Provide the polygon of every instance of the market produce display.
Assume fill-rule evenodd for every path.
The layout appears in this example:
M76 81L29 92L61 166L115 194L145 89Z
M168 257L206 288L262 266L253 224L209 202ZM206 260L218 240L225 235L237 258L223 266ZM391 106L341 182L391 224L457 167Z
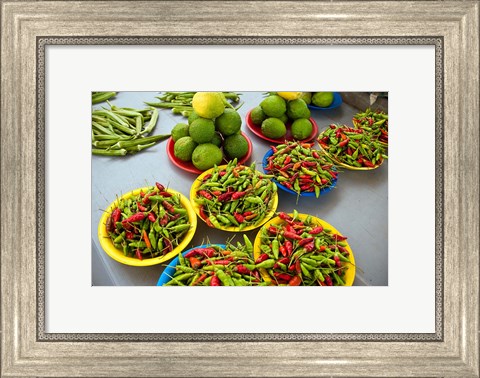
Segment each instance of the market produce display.
M144 150L167 138L167 155L176 167L199 174L190 187L190 198L157 182L152 186L136 189L119 197L105 209L98 225L98 236L101 246L109 256L121 263L136 266L146 266L168 262L158 282L160 286L352 286L355 276L355 259L346 237L322 219L290 209L277 210L279 198L277 188L297 196L297 204L301 196L318 198L336 187L341 167L353 170L370 170L378 168L387 158L388 136L388 113L369 109L354 114L352 119L354 127L333 123L318 135L318 126L311 116L310 109L333 109L343 102L338 92L264 92L261 101L246 114L246 123L250 131L261 138L272 142L262 161L263 173L256 169L259 162L245 164L252 152L252 142L242 130L242 117L232 103L240 101L239 94L232 92L164 92L156 102L144 102L150 107L143 109L117 106L109 102L124 99L115 92L92 92L92 104L107 103L92 109L92 154L104 156L122 156ZM222 244L209 244L190 247L197 225L197 216L209 227L219 230L238 233L259 229L253 245L244 233L242 243L222 240ZM151 135L158 123L159 109L171 109L175 117L185 117L172 125L169 134ZM315 138L321 148L315 149Z
M310 116L311 114L306 102L301 98L302 92L270 92L260 103L247 114L247 124L252 131L257 135L262 135L266 140L281 142L285 140L296 140L307 141L314 138L318 130L314 121Z
M368 107L364 112L360 112L354 115L352 120L355 127L364 131L371 135L372 139L376 139L380 142L388 146L388 114L380 110L373 111Z
M274 175L274 179L280 188L298 195L314 195L318 198L321 194L325 194L335 186L337 179L338 171L332 160L322 151L313 149L314 143L287 142L280 145L272 146L265 156L263 163L263 168L266 173Z
M142 109L122 108L111 104L107 101L111 108L96 109L92 111L92 154L96 155L111 156L123 156L141 151L153 146L158 142L169 138L170 134L153 135L149 136L156 126L158 118L158 110L154 109Z
M269 179L274 176L265 175L255 169L255 163L249 166L237 165L236 158L226 165L216 167L200 175L194 182L190 191L190 199L198 216L210 227L233 232L250 230L260 226L270 218L274 213L278 204L277 186Z
M324 221L310 215L300 214L295 210L289 214L282 212L278 213L278 217L274 218L262 227L255 240L254 255L256 262L263 261L265 266L261 269L262 277L266 280L278 285L297 286L301 285L308 286L316 285L325 286L352 286L355 274L355 264L353 254L347 242L347 237L342 235L330 225Z
M113 202L105 212L99 226L99 236L102 246L114 256L119 261L127 264L133 260L155 260L144 265L158 264L166 259L171 258L187 245L193 236L196 226L196 217L187 199L179 193L157 182L154 186L142 188L126 194ZM121 253L126 259L118 258ZM138 262L132 265L143 265Z
M384 145L380 143L368 133L361 129L356 129L343 125L330 124L328 128L319 135L317 140L322 149L338 164L345 168L352 169L366 170L378 168L388 156L385 153Z
M262 279L258 270L267 265L261 262L256 263L253 257L253 247L251 242L245 234L244 237L244 243L239 242L235 243L202 245L190 249L181 254L167 266L159 279L157 286L263 286L269 284Z

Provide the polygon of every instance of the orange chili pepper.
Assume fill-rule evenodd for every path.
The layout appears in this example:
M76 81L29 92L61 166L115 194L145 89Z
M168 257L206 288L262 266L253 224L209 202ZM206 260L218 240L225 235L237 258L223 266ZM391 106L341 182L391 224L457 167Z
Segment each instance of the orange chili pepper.
M143 231L142 235L147 247L147 248L151 249L151 243L146 232L146 230L143 230Z

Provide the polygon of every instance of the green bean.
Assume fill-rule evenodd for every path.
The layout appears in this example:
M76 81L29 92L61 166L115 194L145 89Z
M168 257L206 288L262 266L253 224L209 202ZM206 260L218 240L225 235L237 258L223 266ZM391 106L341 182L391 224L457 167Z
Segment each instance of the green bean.
M106 156L123 156L127 154L127 150L125 149L112 150L98 149L92 149L92 154Z
M116 95L116 92L93 92L92 95L92 104L96 104L107 100Z

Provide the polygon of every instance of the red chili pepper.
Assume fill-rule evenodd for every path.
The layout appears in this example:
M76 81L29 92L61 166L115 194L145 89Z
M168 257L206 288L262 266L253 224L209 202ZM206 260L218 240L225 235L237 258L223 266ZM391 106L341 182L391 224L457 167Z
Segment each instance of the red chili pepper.
M160 195L167 198L170 197L174 196L172 194L172 193L164 191L162 192L160 192L159 195Z
M147 208L143 206L138 202L137 201L137 206L138 210L143 211L141 212L146 212L147 210Z
M215 275L213 276L212 277L212 278L210 282L210 286L221 286L220 279Z
M349 140L348 138L344 140L338 144L339 147L343 147L348 144Z
M148 216L148 218L152 223L156 221L155 215L153 213L149 213Z
M298 275L294 277L289 281L288 285L291 286L298 286L300 285L302 281L300 276Z
M334 240L338 241L342 241L347 239L348 238L337 234L334 234L331 236L335 239Z
M291 277L289 274L278 272L274 272L274 276L278 279L280 279L288 282L289 281L292 279L292 275Z
M332 129L335 129L336 127L336 125L332 124L331 124L328 126Z
M126 234L125 235L127 240L133 240L134 238L134 233L130 231L126 231Z
M293 245L291 241L287 240L284 243L285 246L287 251L287 255L290 257L293 251Z
M258 264L268 259L269 258L268 254L264 253L262 254L255 260L255 264Z
M236 200L240 198L241 198L247 194L247 191L242 191L240 192L234 192L231 197L232 200Z
M276 262L280 263L285 264L289 263L290 259L288 257L284 257L280 259Z
M323 231L323 227L320 225L318 226L317 226L313 228L309 232L309 234L314 235L321 233Z
M234 212L234 216L238 223L243 223L245 220L245 218L240 214L236 212Z
M221 202L225 202L231 199L233 192L227 192L222 194L216 199Z
M320 157L320 155L316 152L318 151L312 151L312 157L316 158L314 159L319 159Z
M139 260L143 260L143 257L141 252L140 249L137 248L136 251L136 256Z
M292 184L289 182L284 182L283 185L289 189L292 189Z
M189 258L193 256L203 255L204 256L210 258L214 256L215 255L215 251L213 248L207 247L205 248L197 248L193 249L184 255L185 258Z
M302 240L303 238L295 233L287 231L285 231L283 235L284 235L285 238L297 240Z
M194 282L193 282L192 286L196 286L199 283L203 282L208 276L205 272L204 274L203 274Z
M223 170L219 172L219 176L222 177L227 173L225 172L227 171Z
M268 233L273 234L271 235L276 235L280 232L279 231L276 227L272 226L271 225L268 229Z
M333 286L333 283L329 275L325 275L324 278L325 278L325 282L327 286Z
M165 238L163 239L165 244L166 244L166 246L163 250L163 254L165 254L172 251L173 249L172 243L171 243L169 239Z
M158 190L160 191L164 191L165 189L165 188L161 183L157 182L155 184Z
M302 164L303 167L307 168L312 167L316 167L317 163L312 161L303 161Z
M196 193L201 196L202 196L207 199L210 200L214 197L213 196L205 190L200 190Z
M141 195L139 196L143 198L145 195L146 194L142 191L141 190L139 194Z
M211 178L212 176L212 174L208 173L210 174L206 174L203 178L203 182L204 182Z
M285 246L283 245L279 247L279 250L282 255L282 256L286 257L287 255L287 251Z
M314 188L311 187L311 183L309 183L307 184L301 185L300 187L301 191L309 191L309 190Z
M308 243L303 246L306 251L309 252L313 251L315 249L314 242L309 242L311 243Z
M288 164L287 164L283 166L283 167L278 170L282 172L283 172L287 171L292 168L293 168L294 164L292 163Z
M298 275L301 275L302 273L300 262L301 261L297 259L295 262L295 270Z
M284 164L286 165L290 163L291 159L290 155L287 155L283 163Z
M326 250L326 248L323 244L322 247L321 245L319 249L320 251L321 252L322 252Z
M284 212L279 212L278 214L279 218L288 222L290 222L294 219L286 213Z
M333 256L333 258L335 262L337 267L341 268L342 266L341 262L338 256L334 255L336 256Z
M231 260L226 260L227 259L223 260L214 260L216 261L207 260L207 264L210 265L229 265L231 262Z
M175 210L174 209L173 205L172 205L168 202L165 200L163 201L162 202L162 206L170 213L174 213Z
M112 213L111 215L114 226L118 221L119 223L121 216L121 210L118 208L116 208Z
M137 222L142 220L145 218L145 214L142 212L137 212L137 213L131 216L123 221L122 220L122 225L125 221L125 223Z
M250 215L254 214L253 213L252 211L247 211L242 214L244 217Z
M168 223L168 216L166 213L160 220L159 222L161 226L166 226Z
M295 268L295 264L293 264L289 266L288 269L290 271L295 271L296 267Z
M277 150L276 146L270 146L270 147L275 154L277 151Z
M241 274L248 275L252 274L251 273L251 271L243 265L239 264L241 265L237 265L237 272Z
M248 221L253 219L258 216L256 215L258 214L253 213L253 214L248 215L243 218Z
M366 159L363 159L363 164L367 167L369 167L372 168L376 166L370 161Z

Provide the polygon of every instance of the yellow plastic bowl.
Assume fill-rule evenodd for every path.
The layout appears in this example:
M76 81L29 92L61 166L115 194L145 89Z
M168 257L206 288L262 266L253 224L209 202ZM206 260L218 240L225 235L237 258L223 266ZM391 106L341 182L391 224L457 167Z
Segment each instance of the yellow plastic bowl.
M342 162L329 153L322 147L320 143L318 143L318 140L322 138L323 133L322 131L317 138L317 143L319 144L320 149L337 165L350 170L362 171L366 171L375 169L379 167L383 164L384 159L382 158L378 164L377 164L373 167L360 167L352 166Z
M271 207L261 222L257 224L253 224L245 227L241 229L237 226L223 227L219 229L221 230L231 232L244 232L252 230L262 226L266 222L274 215L278 205L278 195L276 191L273 198ZM204 219L200 215L200 206L195 201L197 191L198 191L204 177L212 172L216 168L211 168L198 176L194 181L191 187L190 192L190 201L193 208L195 212L202 221L206 223ZM227 167L227 165L218 166L218 169L223 169ZM265 175L258 171L259 175Z
M197 225L197 221L195 213L188 199L180 193L171 189L164 189L168 192L174 195L180 195L180 201L182 205L187 211L190 227L184 236L180 244L167 254L153 258L140 260L136 258L125 256L122 251L116 248L110 238L106 229L106 222L111 213L118 205L118 199L110 204L101 217L98 228L98 236L101 246L108 255L115 260L121 263L132 266L153 266L169 260L177 255L187 246L194 236ZM130 197L138 195L142 191L147 192L151 187L137 188L131 192L122 195L121 199L127 199Z
M347 250L349 254L350 263L345 263L346 271L343 279L345 284L344 286L352 286L354 281L356 271L355 264L354 256L352 251L347 241L345 240ZM338 230L331 225L325 221L317 217L311 216L313 223L317 225L320 225L325 228L331 230L334 234L342 235ZM254 258L256 259L260 256L261 252L261 229L257 234L254 243ZM266 223L265 226L267 228L271 225L275 225L280 224L286 222L277 216ZM263 267L260 271L262 276L265 281L270 282L271 278L267 271ZM306 214L299 214L297 218L304 220L309 216ZM293 216L293 213L288 215Z

